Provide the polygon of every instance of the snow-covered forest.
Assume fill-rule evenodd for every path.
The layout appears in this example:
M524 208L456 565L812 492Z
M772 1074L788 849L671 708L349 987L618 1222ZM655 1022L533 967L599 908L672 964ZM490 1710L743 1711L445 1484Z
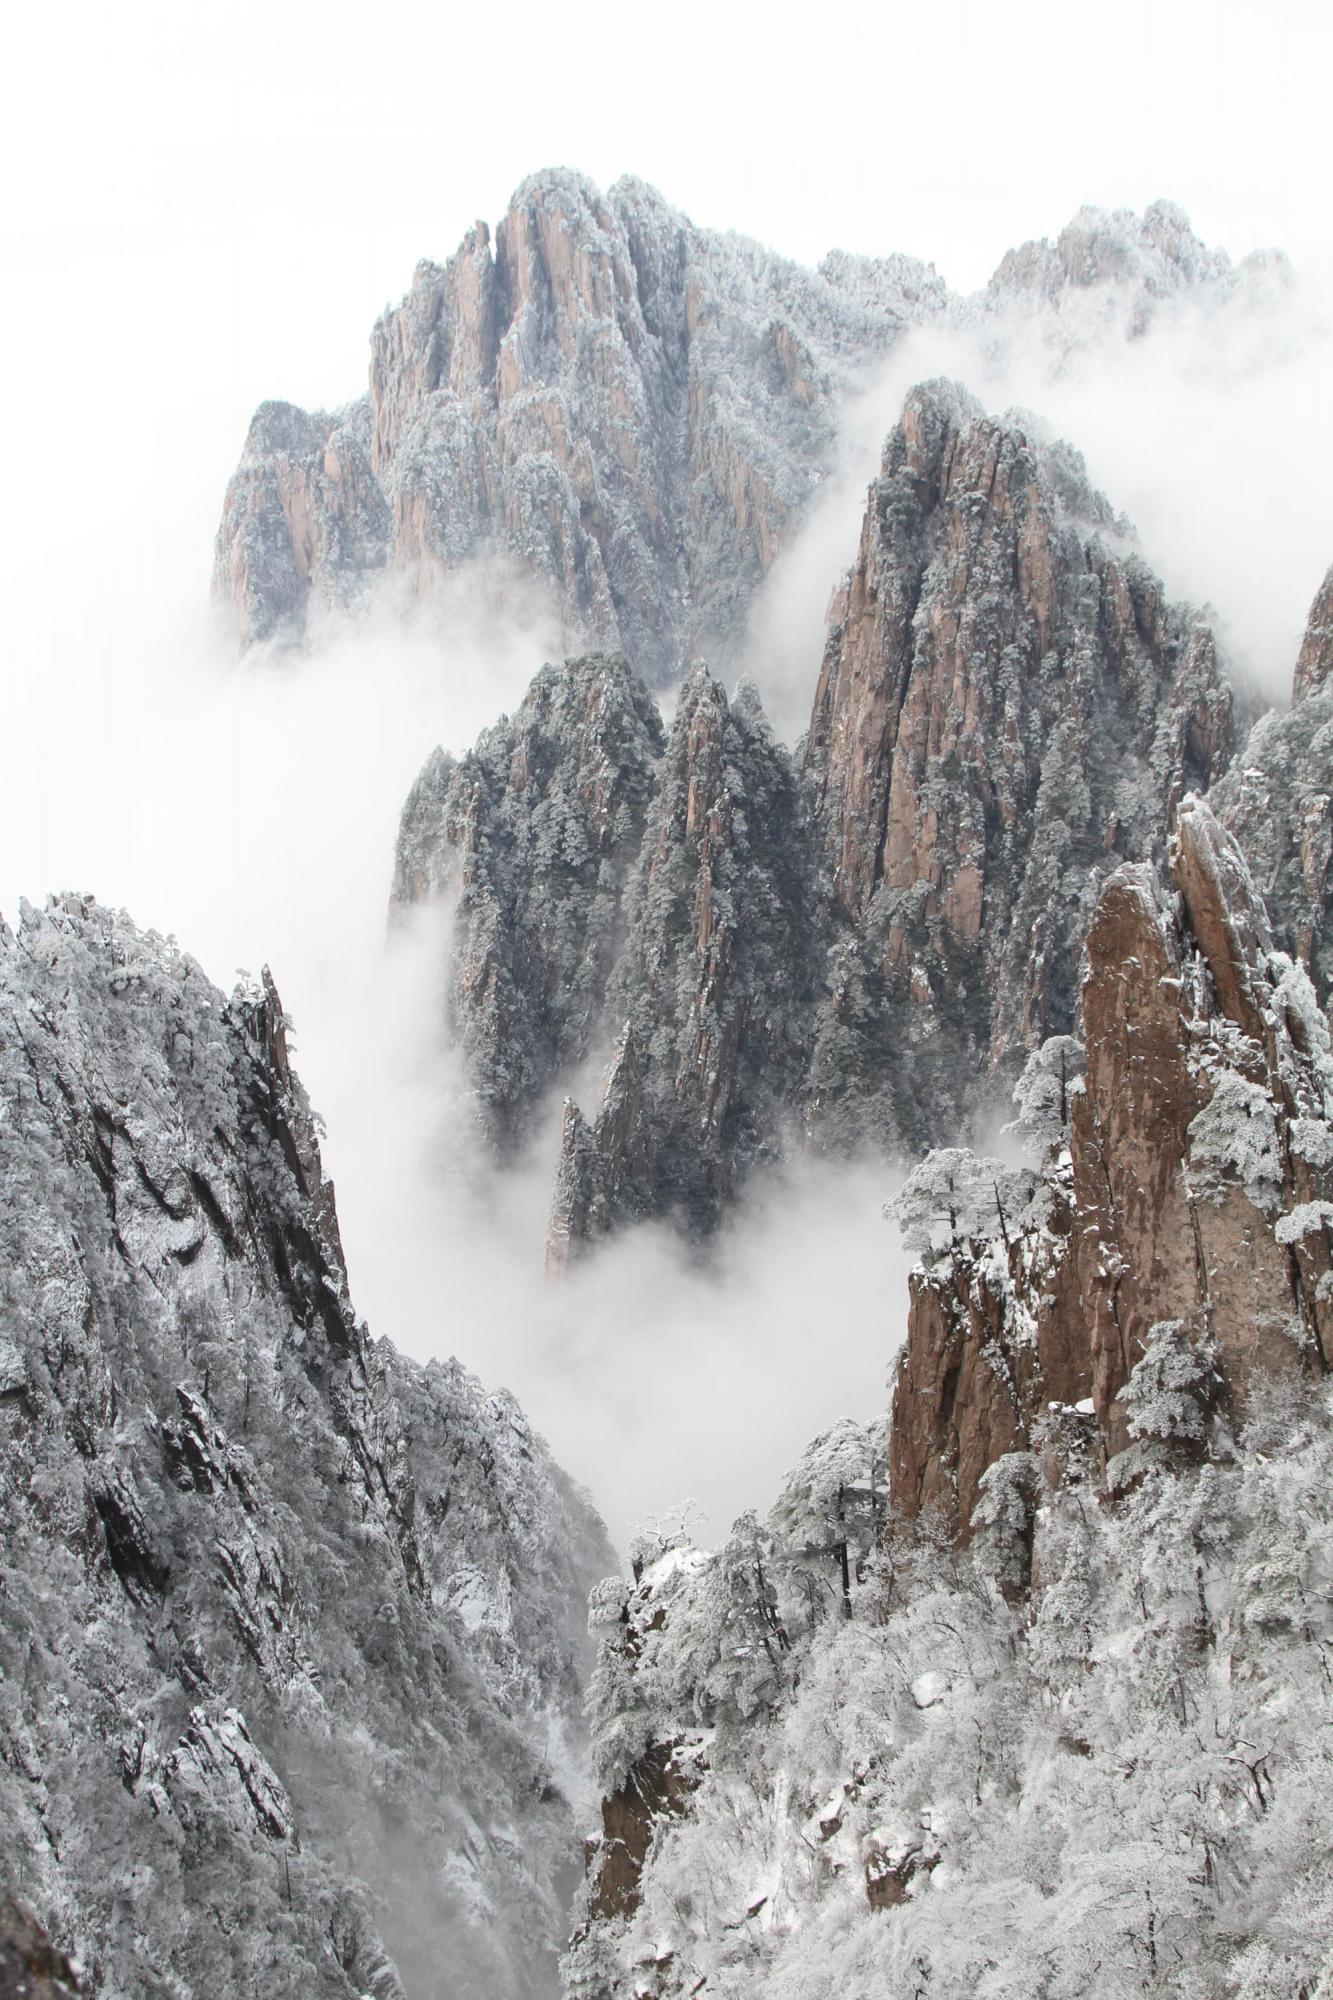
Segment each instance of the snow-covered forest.
M577 1932L566 1975L570 1995L825 1995L1054 1996L1167 1994L1268 2000L1326 1993L1333 1978L1330 1837L1333 1412L1326 1387L1262 1396L1236 1430L1209 1421L1197 1356L1184 1365L1166 1337L1137 1364L1125 1402L1143 1467L1129 1491L1111 1496L1094 1469L1090 1416L1054 1408L1037 1452L1007 1454L988 1471L970 1545L962 1551L929 1519L907 1526L887 1518L883 1428L849 1425L815 1442L765 1518L747 1517L707 1556L683 1541L638 1549L639 1581L594 1602L605 1635L590 1697L602 1783L621 1786L647 1744L669 1744L676 1786L649 1795L657 1816L638 1907L625 1914L610 1895Z

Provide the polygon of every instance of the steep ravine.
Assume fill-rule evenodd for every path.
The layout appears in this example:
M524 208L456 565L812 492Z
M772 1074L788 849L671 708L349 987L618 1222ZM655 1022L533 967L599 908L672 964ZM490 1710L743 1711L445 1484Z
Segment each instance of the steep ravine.
M0 1862L23 1902L102 2000L163 1996L510 1996L549 1996L577 1854L585 1595L611 1554L592 1504L560 1472L510 1396L488 1393L453 1361L417 1366L370 1336L353 1311L313 1116L288 1058L282 1009L271 981L224 999L180 950L83 897L62 897L0 934L0 1124L4 1301L0 1340Z

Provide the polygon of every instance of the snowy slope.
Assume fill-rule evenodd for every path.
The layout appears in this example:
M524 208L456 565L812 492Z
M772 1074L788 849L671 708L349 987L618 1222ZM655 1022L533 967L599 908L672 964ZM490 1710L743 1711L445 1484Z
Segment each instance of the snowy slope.
M0 1333L0 1863L57 1944L75 1954L102 2000L143 1996L548 1994L576 1859L572 1805L580 1773L583 1597L610 1556L600 1523L506 1394L490 1395L453 1362L419 1368L368 1336L349 1303L330 1186L322 1178L313 1114L288 1063L281 1007L270 981L225 1000L177 948L82 898L64 897L0 938L0 1126L4 1299Z

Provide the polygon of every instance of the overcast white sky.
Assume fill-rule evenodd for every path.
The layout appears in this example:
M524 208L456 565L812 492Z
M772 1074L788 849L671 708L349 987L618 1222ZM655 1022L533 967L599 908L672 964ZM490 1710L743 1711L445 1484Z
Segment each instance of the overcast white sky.
M1302 267L1328 266L1330 26L1324 6L1209 4L868 4L611 6L362 4L98 5L25 6L7 29L0 120L0 364L7 394L0 544L5 627L0 796L0 910L54 887L84 886L183 939L218 981L269 958L303 1029L300 1063L329 1120L357 1295L377 1328L428 1349L441 1298L456 1302L438 1338L493 1380L501 1367L623 1527L648 1458L661 1472L642 1509L668 1504L683 1437L716 1487L711 1512L757 1500L820 1421L876 1405L904 1294L891 1243L875 1237L878 1188L859 1185L851 1242L821 1223L820 1297L844 1277L838 1324L858 1331L817 1408L806 1375L785 1390L778 1356L798 1354L818 1304L777 1271L771 1297L734 1315L737 1394L754 1410L754 1339L772 1356L754 1460L735 1456L729 1409L680 1379L678 1421L649 1440L626 1417L623 1372L612 1423L604 1345L624 1334L621 1304L594 1318L581 1370L524 1345L525 1292L488 1349L485 1298L427 1242L439 1216L392 1243L406 1210L375 1147L385 1145L376 964L394 818L412 771L439 736L460 747L518 691L535 662L518 642L465 630L445 663L379 637L281 686L249 687L206 637L207 574L222 492L259 399L336 404L362 391L370 325L424 255L445 257L474 217L498 220L517 181L544 164L580 167L601 184L635 171L702 223L741 230L811 263L832 247L928 257L958 290L980 285L1011 243L1056 231L1082 202L1138 207L1167 194L1232 255L1277 243ZM1113 400L1053 407L1140 521L1174 588L1208 594L1226 536L1253 556L1254 526L1224 499L1241 448L1252 512L1270 533L1232 615L1278 626L1274 672L1282 675L1326 549L1328 403L1318 354L1273 406L1264 385L1233 413L1229 374L1183 395L1181 366L1128 388L1138 432ZM658 1321L700 1331L696 1281L659 1288ZM797 1244L828 1192L800 1188L785 1231ZM733 1270L784 1234L781 1217L740 1243ZM607 1298L642 1295L637 1276L607 1265ZM599 1483L595 1442L614 1430L619 1461ZM1152 476L1193 459L1194 488ZM1273 603L1259 585L1295 550ZM485 1251L497 1273L514 1249L499 1237Z
M446 256L474 216L497 220L517 180L543 164L576 165L605 185L625 170L640 173L701 222L740 229L806 261L833 247L925 255L960 289L980 283L1012 242L1056 230L1082 201L1139 206L1163 193L1185 204L1201 234L1235 253L1276 241L1299 261L1326 255L1330 188L1327 109L1333 50L1329 11L1316 3L1152 0L1085 10L1057 0L907 6L851 0L810 7L690 0L663 9L510 0L504 7L258 0L202 9L156 0L106 7L81 0L64 9L25 6L7 32L0 139L0 217L9 306L0 317L0 355L11 402L2 558L20 580L89 561L89 516L106 496L191 580L203 579L219 496L255 402L271 394L310 405L340 402L363 388L369 325L423 255Z
M199 9L160 0L104 8L79 0L70 8L23 7L7 34L0 168L7 263L21 308L4 329L25 364L11 388L46 382L46 361L77 398L115 357L139 391L147 355L173 398L185 382L236 430L265 393L309 403L340 400L361 387L368 325L382 304L402 293L418 256L447 254L475 215L497 219L516 181L541 164L576 165L604 184L626 170L642 174L702 223L737 228L811 262L831 246L928 256L957 288L979 283L1013 241L1056 230L1081 201L1139 206L1163 193L1185 204L1201 234L1237 253L1276 240L1298 258L1325 250L1330 185L1327 121L1333 30L1318 3L1150 0L1083 9L1062 0L959 0L932 6L841 0L815 6L684 0L667 8L509 0L504 7L257 0ZM46 409L56 434L77 420L74 410Z

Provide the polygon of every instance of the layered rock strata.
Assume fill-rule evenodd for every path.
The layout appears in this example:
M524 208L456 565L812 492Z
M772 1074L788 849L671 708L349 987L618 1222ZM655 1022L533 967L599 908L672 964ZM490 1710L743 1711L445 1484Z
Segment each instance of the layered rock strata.
M592 1509L557 1470L510 1398L489 1396L454 1363L417 1367L370 1338L350 1305L333 1201L272 981L222 997L183 953L85 898L65 897L0 934L0 1116L4 1309L0 1326L0 1861L58 1950L77 1959L91 1991L396 1997L435 1991L442 1975L469 1993L531 1995L549 1991L574 1838L566 1774L578 1756L583 1597L610 1554Z
M1009 1452L1041 1452L1058 1423L1084 1416L1104 1460L1130 1446L1123 1391L1160 1329L1170 1324L1214 1380L1217 1409L1242 1414L1256 1383L1327 1370L1333 1351L1333 1303L1328 1224L1333 1218L1333 1077L1328 1028L1303 969L1273 947L1265 913L1240 851L1203 800L1190 796L1180 804L1171 845L1169 895L1145 865L1122 866L1103 887L1089 935L1082 1002L1088 1074L1071 1093L1067 1146L1046 1170L1028 1219L1001 1238L957 1240L913 1275L908 1338L897 1369L890 1452L893 1505L908 1518L939 1507L959 1533L968 1533L986 1470Z

